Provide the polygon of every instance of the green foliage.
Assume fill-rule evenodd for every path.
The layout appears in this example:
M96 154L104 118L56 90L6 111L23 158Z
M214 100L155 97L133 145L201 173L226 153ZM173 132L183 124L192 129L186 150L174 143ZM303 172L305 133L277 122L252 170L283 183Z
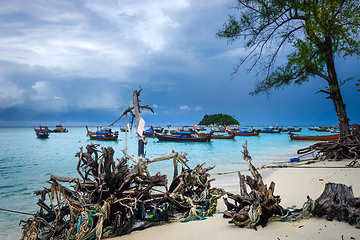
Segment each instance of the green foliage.
M279 89L290 84L299 85L309 80L310 77L319 76L325 79L331 85L339 85L336 74L329 74L329 71L335 73L334 57L344 57L355 55L360 55L360 0L237 0L237 5L233 8L240 12L240 18L232 14L224 25L223 29L218 31L217 37L227 39L229 43L243 38L245 46L249 51L247 56L243 57L235 68L234 74L246 60L253 60L249 70L257 69L258 76L263 73L263 77L251 94L266 92L272 89ZM276 58L282 49L289 51L288 44L295 50L288 54L286 63L281 66L276 66Z
M212 124L229 125L239 125L239 122L235 119L229 115L220 113L221 114L218 114L204 115L203 119L199 122L199 125L208 125Z

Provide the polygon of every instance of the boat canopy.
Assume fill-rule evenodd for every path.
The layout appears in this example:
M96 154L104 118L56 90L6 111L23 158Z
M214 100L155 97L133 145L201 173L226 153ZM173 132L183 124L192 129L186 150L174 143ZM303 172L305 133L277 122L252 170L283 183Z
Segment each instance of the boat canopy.
M100 130L96 131L96 134L105 134L109 132L105 131L98 131Z

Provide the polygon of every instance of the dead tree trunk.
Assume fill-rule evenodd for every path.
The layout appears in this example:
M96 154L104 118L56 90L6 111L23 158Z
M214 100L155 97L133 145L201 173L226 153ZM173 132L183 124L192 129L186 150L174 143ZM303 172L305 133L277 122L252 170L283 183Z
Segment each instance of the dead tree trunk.
M140 120L141 122L140 112L140 108L139 101L140 103L139 97L140 93L142 90L142 88L141 87L139 91L137 91L135 90L133 94L133 103L135 115L136 126L137 130L138 148L138 157L144 157L144 147L147 142L145 138L145 137L138 133L141 131L142 132L141 126L139 126Z

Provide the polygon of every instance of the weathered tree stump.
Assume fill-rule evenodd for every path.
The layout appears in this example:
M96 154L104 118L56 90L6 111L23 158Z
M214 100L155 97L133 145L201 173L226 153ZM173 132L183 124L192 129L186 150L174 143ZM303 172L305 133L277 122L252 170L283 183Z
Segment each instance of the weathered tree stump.
M349 222L352 226L354 223L359 224L360 218L360 198L355 198L353 193L352 186L348 187L344 184L332 183L327 183L323 192L315 201L315 206L312 214L319 217L326 216L326 219L331 221L334 219L341 221Z

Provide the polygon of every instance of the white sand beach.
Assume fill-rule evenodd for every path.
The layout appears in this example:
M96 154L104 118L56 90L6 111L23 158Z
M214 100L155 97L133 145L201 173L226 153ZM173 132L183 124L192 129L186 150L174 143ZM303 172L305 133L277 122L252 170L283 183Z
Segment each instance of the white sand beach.
M260 240L277 239L340 239L360 239L360 229L343 222L333 221L329 221L324 218L313 217L309 219L293 222L280 222L270 221L265 228L258 226L257 230L251 229L240 228L232 224L228 224L229 219L223 218L222 213L226 208L222 199L219 199L217 209L218 213L213 216L201 221L195 221L184 223L178 222L150 228L112 239L117 240L133 240L137 239L156 240L166 240L203 239L209 240L222 239L244 239L248 240L255 239ZM276 183L274 195L280 195L282 199L280 205L284 207L294 207L301 208L308 195L314 200L321 195L327 182L341 183L348 186L352 185L355 197L360 197L360 169L356 168L348 168L344 165L349 163L349 160L339 161L325 161L312 164L288 168L266 169L259 170L263 177L264 183L269 185L272 180ZM215 175L216 181L212 182L212 187L220 187L231 193L239 193L239 182L237 173ZM250 175L250 172L241 172L245 175Z

